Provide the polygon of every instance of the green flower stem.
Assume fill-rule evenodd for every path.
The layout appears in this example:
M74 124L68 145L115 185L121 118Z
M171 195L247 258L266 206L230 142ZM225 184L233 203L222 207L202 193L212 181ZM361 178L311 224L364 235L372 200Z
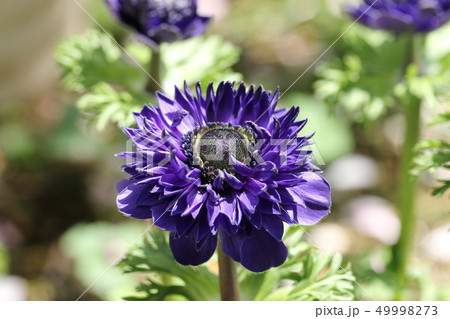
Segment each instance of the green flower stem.
M158 91L160 91L163 89L160 87L161 83L161 68L162 70L161 56L159 48L152 50L152 53L150 67L150 74L152 78L149 78L149 80L147 86L147 91L154 94Z
M222 301L236 301L240 300L240 294L236 271L235 262L227 255L223 251L220 241L218 247L219 273L221 296Z
M397 243L393 248L393 267L397 281L397 299L402 299L402 292L406 283L406 270L409 256L414 240L416 222L415 203L417 184L414 178L411 176L410 171L414 154L413 149L418 142L420 131L420 113L422 100L409 92L408 95L402 102L406 122L405 137L399 167L397 208L401 223L401 231L399 239ZM407 46L407 57L406 66L416 63L418 67L420 49L419 42L414 39L410 39L410 45Z

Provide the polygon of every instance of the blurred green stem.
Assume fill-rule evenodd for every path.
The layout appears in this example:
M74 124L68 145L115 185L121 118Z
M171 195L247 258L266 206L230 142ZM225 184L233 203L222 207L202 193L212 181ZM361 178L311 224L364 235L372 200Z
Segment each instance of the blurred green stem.
M219 275L220 283L221 297L222 301L236 301L240 300L240 294L239 287L236 270L235 262L227 255L223 251L221 243L219 242L217 250L218 250L219 268Z
M162 91L161 84L161 67L162 69L161 60L161 56L159 48L152 50L151 60L150 67L150 77L147 86L147 91L154 94L158 91Z
M407 267L409 255L414 242L416 221L415 204L417 185L415 179L411 176L410 171L414 154L413 147L417 144L420 132L420 121L421 99L409 92L404 100L402 100L403 111L405 116L405 137L399 165L397 208L401 223L401 232L397 244L393 246L393 258L392 263L397 282L397 288L396 299L403 299L402 292L404 290L407 278ZM412 64L416 64L420 70L420 54L421 48L420 43L417 38L411 37L407 46L405 70Z

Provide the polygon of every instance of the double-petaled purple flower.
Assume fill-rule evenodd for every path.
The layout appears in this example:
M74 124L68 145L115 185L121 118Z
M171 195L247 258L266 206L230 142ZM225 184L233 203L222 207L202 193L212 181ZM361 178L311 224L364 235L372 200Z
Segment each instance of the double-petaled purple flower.
M293 107L289 110L275 110L279 93L273 94L252 86L247 90L243 83L236 90L232 83L222 81L215 92L212 83L204 96L199 84L196 88L196 97L185 84L184 92L176 87L174 100L158 92L157 96L159 106L145 106L140 113L134 113L138 128L124 128L124 133L136 144L136 151L118 154L129 159L124 169L132 178L118 182L118 209L127 216L140 219L152 218L155 226L170 232L170 245L173 255L178 262L185 265L196 265L206 262L214 252L219 238L225 253L251 271L260 272L281 265L287 257L287 250L282 241L283 223L307 225L315 224L330 211L330 187L324 178L318 174L319 169L311 163L310 151L304 149L310 142L311 135L300 137L299 133L307 120L298 121L299 107Z
M210 18L206 17L202 17L197 14L197 0L105 0L115 16L121 21L135 30L141 40L148 45L154 47L159 45L164 42L172 42L200 35L204 32L209 22Z
M391 31L398 34L403 33L425 33L437 29L450 19L450 0L365 0L361 6L357 7L351 7L346 10L355 20L360 18L358 21L374 29L381 29Z

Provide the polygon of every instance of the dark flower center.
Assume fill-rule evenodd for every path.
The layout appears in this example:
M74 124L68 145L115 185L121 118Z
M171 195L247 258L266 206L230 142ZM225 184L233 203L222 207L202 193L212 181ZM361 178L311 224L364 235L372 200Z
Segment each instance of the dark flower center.
M172 24L176 24L184 18L190 16L194 13L193 9L196 7L193 4L192 0L147 0L151 10L149 12L151 17L159 17L157 18L165 17L168 23Z
M208 176L212 178L217 175L218 170L226 170L233 173L232 157L249 166L252 160L251 152L251 148L254 144L254 137L251 131L241 126L232 126L231 124L219 123L209 123L206 127L199 127L184 136L183 141L184 154L189 158L190 164L195 167L201 168Z

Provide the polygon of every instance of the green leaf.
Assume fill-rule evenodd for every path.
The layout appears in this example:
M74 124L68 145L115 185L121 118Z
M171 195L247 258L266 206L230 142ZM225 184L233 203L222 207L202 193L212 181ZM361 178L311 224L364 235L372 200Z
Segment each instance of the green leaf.
M109 122L117 123L120 126L129 126L134 123L133 112L138 112L147 101L146 96L140 96L136 93L134 94L124 91L118 91L108 84L103 82L100 82L92 87L92 91L80 97L77 102L77 106L88 118L96 120L98 130L103 130Z
M413 160L414 167L410 170L412 175L417 176L427 171L434 173L439 168L450 170L450 144L442 140L435 139L437 140L424 140L418 143L415 148L416 155ZM433 196L442 196L450 187L450 180L437 180L444 185L438 187L433 190Z
M442 124L446 122L450 122L450 112L444 112L439 114L432 120L432 122L428 124L431 125L435 125Z
M144 272L148 274L147 281L139 286L137 290L142 295L126 297L125 300L167 300L168 297L179 296L188 300L219 300L219 287L218 276L212 273L205 266L191 267L182 266L175 261L170 250L167 240L167 232L159 231L154 231L147 235L142 246L140 246L138 250L128 253L124 259L119 264L125 273Z
M83 94L76 103L77 107L90 119L96 122L97 129L101 131L111 122L115 123L120 126L128 126L134 123L132 112L140 110L144 104L149 102L150 97L144 90L147 79L146 75L122 50L107 34L98 30L91 30L84 34L73 36L64 40L55 51L55 58L62 70L62 82L66 88ZM150 53L147 47L144 54L142 51L138 58L143 60Z
M220 36L201 36L173 43L165 43L160 47L163 67L163 85L170 93L174 85L180 86L184 84L185 80L190 86L200 81L205 88L210 82L229 81L241 81L243 77L242 74L234 72L232 68L239 60L241 52L237 46L225 41ZM148 66L151 60L151 54L146 45L136 42L132 42L125 45L125 50L132 56L142 65Z
M208 82L229 81L242 81L242 75L233 71L232 66L238 62L241 53L239 48L217 36L202 36L183 41L161 45L161 54L166 70L164 78L164 87L171 87L174 85L182 85L184 80L189 84L193 84L200 81L205 89Z
M443 196L443 195L446 191L450 189L450 180L439 180L437 181L443 183L443 186L435 188L432 193L433 196Z
M355 25L354 30L341 40L346 52L342 57L336 58L322 64L317 70L318 79L314 86L316 95L330 106L345 114L352 120L363 124L377 119L387 112L394 104L392 96L392 89L397 83L402 71L402 63L404 42L381 32L376 32Z
M106 34L98 30L91 30L84 34L72 36L62 41L55 51L54 55L57 62L60 66L62 70L62 81L64 86L68 89L83 93L100 82L105 82L121 86L131 90L136 90L141 89L145 86L146 75L134 65L125 60L123 52L115 42Z
M348 264L341 269L342 259L340 255L331 256L302 241L303 236L303 232L300 227L291 227L286 233L285 240L287 243L289 254L285 263L276 269L271 269L262 274L255 274L241 268L240 278L241 290L247 296L253 296L253 300L326 300L330 301L335 300L353 300L354 296L354 283L355 279Z
M252 273L239 265L238 276L243 300L353 300L353 284L355 279L348 263L343 269L339 266L342 262L342 257L338 255L332 257L311 246L303 240L303 231L298 227L292 227L286 231L286 240L288 246L289 254L288 258L283 265L275 269L271 269L263 273ZM193 300L218 300L220 296L218 276L209 270L216 263L215 259L207 263L207 267L203 266L196 267L182 266L175 262L167 242L167 232L157 231L148 234L142 246L128 254L120 264L125 273L144 272L148 278L136 288L139 295L125 297L126 300L170 300L174 299Z
M388 110L394 106L396 98L404 101L413 95L423 100L427 106L436 107L443 96L448 96L448 79L450 75L450 59L448 54L442 54L449 49L439 50L440 54L434 54L433 47L442 43L449 37L441 33L437 36L433 35L426 45L422 46L424 50L424 70L419 71L416 65L406 66L406 76L405 73L405 58L408 50L407 37L396 37L384 32L376 31L354 25L356 26L342 39L341 46L342 55L322 64L317 69L316 73L319 78L314 85L316 95L328 104L330 108L344 114L353 121L364 124L374 121L386 114ZM407 105L407 100L403 104Z
M67 89L86 94L78 100L77 105L90 119L97 121L97 128L102 131L110 121L125 126L133 124L132 112L140 110L152 97L145 92L145 86L148 81L147 75L140 66L147 69L151 60L151 53L149 48L143 44L132 42L126 46L126 53L106 34L97 30L91 30L85 34L73 36L63 41L55 51L55 58L62 70L62 82ZM185 80L191 85L200 80L205 88L209 82L229 80L238 81L242 79L242 75L234 72L231 68L239 59L240 49L218 37L198 37L192 39L171 44L166 44L161 47L162 60L164 72L163 82L165 87L172 89L173 84L182 85Z

